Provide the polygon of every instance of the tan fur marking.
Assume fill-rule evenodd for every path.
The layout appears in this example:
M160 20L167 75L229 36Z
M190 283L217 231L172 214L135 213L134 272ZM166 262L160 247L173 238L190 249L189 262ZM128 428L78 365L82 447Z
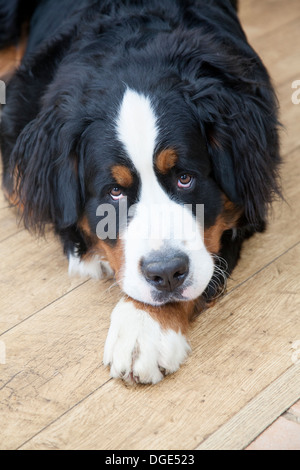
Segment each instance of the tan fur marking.
M175 166L178 159L176 152L172 149L166 149L159 153L156 160L156 166L159 172L163 174L166 174Z
M108 244L101 240L100 239L95 247L97 251L98 249L99 254L104 254L105 258L109 263L115 274L115 279L116 277L117 282L121 283L122 273L122 269L124 265L125 259L123 242L119 238L116 245L112 247Z
M4 187L4 195L10 205L17 209L19 215L23 215L22 214L24 210L24 205L21 201L20 203L20 199L16 190L14 190L10 193L9 194Z
M96 235L92 233L87 219L84 216L78 225L85 235L90 245L90 247L86 254L81 258L84 260L88 260L95 255L99 255L102 260L108 261L112 269L114 270L117 281L121 280L123 266L125 257L124 253L123 242L118 238L116 245L111 246L104 241L99 239Z
M133 177L131 171L125 166L121 165L117 165L112 167L112 175L116 181L119 185L126 188L131 186L133 183Z
M15 191L11 192L13 193L8 193L4 187L4 195L7 200L10 204L14 206L18 205L18 199L19 199Z
M136 308L142 310L146 312L155 320L160 324L162 328L166 330L171 329L177 332L182 332L183 334L187 334L190 323L194 316L197 301L193 301L179 302L169 303L158 307L143 303L135 300L131 298L127 298L126 301L133 303Z
M204 242L206 247L210 253L219 253L221 246L221 238L224 231L231 229L235 227L242 212L230 201L224 197L224 201L223 210L221 214L217 217L216 222L213 226L204 231Z
M78 226L86 235L91 236L92 236L92 233L86 216L83 216L81 220L78 222Z

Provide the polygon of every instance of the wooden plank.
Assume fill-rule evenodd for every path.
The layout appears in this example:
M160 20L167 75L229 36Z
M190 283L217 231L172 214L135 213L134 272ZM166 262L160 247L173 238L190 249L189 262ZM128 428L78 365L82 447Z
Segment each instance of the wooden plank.
M13 210L9 207L5 207L5 208L0 209L0 243L20 231L23 230L23 226L19 224L19 222Z
M2 186L1 186L0 195L0 211L5 208L9 207L9 204L7 200L5 199L4 194L2 190ZM3 185L2 184L2 162L0 157L0 185ZM1 158L1 154L0 152L0 156ZM1 218L1 214L0 212L0 216Z
M29 440L20 448L34 449L192 449L218 429L293 365L291 344L300 338L300 311L299 267L295 261L300 255L300 243L293 248L214 307L199 317L191 335L193 354L179 372L153 387L138 386L134 388L128 387L119 381L111 380L105 383L109 374L105 369L95 378L94 372L102 369L94 349L92 353L81 346L82 334L71 334L58 346L56 341L47 345L47 351L52 351L52 355L38 354L32 362L35 367L29 369L38 382L41 376L45 385L33 390L20 375L12 378L8 385L0 392L6 396L1 401L5 406L3 427L6 431L6 436L2 441L5 447L12 448L19 444L26 434ZM30 321L25 322L20 330L9 338L11 349L16 355L17 341L22 338L22 351L27 349L26 335L31 332L31 343L35 342L35 331L41 331L40 323L34 318L34 329ZM75 356L78 377L72 375L73 381L69 380L66 353L68 358ZM84 330L86 345L95 343L95 325ZM88 397L77 404L79 390L85 376L85 391L90 388ZM104 341L107 322L105 318L105 327L99 326L99 354ZM73 298L70 294L62 306L66 313L72 309ZM53 399L60 379L61 383L59 404ZM63 331L61 321L57 317L54 321L58 332ZM44 318L45 336L48 329L46 325L50 312ZM87 317L89 323L92 313L87 304ZM51 383L55 369L60 377ZM57 349L60 349L61 361L57 362ZM44 364L46 359L48 363L47 375ZM26 364L22 374L26 374ZM93 384L88 387L88 380ZM9 418L6 410L10 410Z
M0 257L1 261L0 280L0 334L16 325L58 298L62 296L84 282L81 278L68 276L68 260L63 256L61 245L53 236L49 234L46 242L44 239L38 240L24 230L0 243Z
M300 38L299 17L298 17L280 29L280 35L276 32L252 41L252 46L257 50L265 65L271 72L271 76L276 86L283 84L288 78L293 77L296 72L299 71L300 55L299 48L295 47L295 44L299 44ZM282 37L285 37L285 41L282 41Z
M259 394L226 423L202 443L196 450L240 450L246 448L254 439L258 435L266 429L278 416L282 414L283 410L287 409L297 401L300 395L300 365L295 364Z
M51 270L53 267L53 272L49 271L48 277L53 277L52 281L56 280L57 272L55 272L57 263L60 265L62 261L59 243L54 242L54 245L50 251L51 254L47 257L50 259L49 264ZM19 235L21 241L17 241L16 244L22 247L22 252L27 259L26 250L26 245L25 240L27 239L28 246L30 251L34 247L36 242L31 239L29 235L21 234L23 236ZM257 247L253 246L253 250L247 250L248 256L242 262L244 266L240 268L244 275L245 267L248 269L249 265L249 259L254 260L252 268L257 270L257 265L255 261L256 257L253 257L253 253ZM297 150L285 165L291 165L285 169L287 175L291 173L292 168L297 168L298 155ZM38 336L42 338L49 335L48 329L49 325L47 323L47 331L40 331L38 327L39 321L44 325L43 321L41 321L40 315L35 324L36 325L31 327L33 331L38 332ZM297 199L296 195L298 190L298 188L293 180L289 182L288 190L290 198L296 201ZM34 277L36 275L37 269L35 265L40 262L40 257L44 258L45 256L43 254L47 244L45 245L40 253L38 253L37 259L33 261L32 266L32 273L35 273ZM36 278L31 276L32 277L25 278L25 284L24 288L27 293L32 289L30 286L32 281L32 285L36 285ZM65 298L62 302L62 314L64 317L64 319L68 317L68 312L74 310L67 301L67 306L65 306ZM14 273L19 269L16 265L19 261L20 257L20 252L16 252L12 250L12 254L15 254L14 263L12 263L11 272ZM112 309L114 300L113 299L117 295L116 291L112 291L113 295L111 302L107 302L106 305L105 315L108 316L110 309ZM78 299L85 298L85 293L87 286L85 286L75 299L74 304L78 304ZM269 254L266 248L267 246L272 247L277 250L279 249L271 243L272 239L269 239L263 247L263 251ZM64 268L62 271L62 278L58 279L58 284L59 286L66 275L66 264L64 261ZM12 307L19 304L23 305L22 304L23 298L21 294L21 298L18 302L14 297ZM55 317L51 309L50 317L53 317L54 327L59 329L64 327L56 325ZM43 290L41 293L39 285L38 287L37 285L38 299L43 298ZM282 223L283 234L286 229L287 220L283 220ZM53 298L55 299L56 295L56 289L50 288L50 292L54 294ZM23 270L24 274L27 272L30 272L30 267L25 266ZM72 378L72 372L68 369L64 373ZM9 382L12 376L3 377L3 380ZM293 174L295 181L298 177L298 173L294 171ZM53 410L51 407L51 412L49 412L48 418L51 420ZM239 282L243 279L236 275L236 282ZM24 284L24 277L21 270L20 280L21 278ZM20 356L23 361L27 354L21 354ZM279 232L276 230L272 233L277 237ZM13 375L18 374L15 369L10 373ZM99 285L99 292L103 291L103 286ZM45 352L46 351L42 350L41 357L45 357ZM19 378L24 380L24 376L22 374L17 376ZM19 316L18 319L13 319L13 323L20 321ZM17 342L19 344L22 342L20 337ZM22 380L21 381L18 387L22 388ZM19 292L19 288L15 289L16 294ZM6 306L3 311L9 312ZM274 256L275 252L271 252L271 256ZM23 337L25 333L21 332L21 337ZM33 343L36 343L36 339L32 339ZM59 363L62 359L60 358L56 361ZM6 296L0 294L2 299ZM11 318L12 312L7 316ZM265 234L261 239L261 240L267 236ZM250 274L254 272L250 268ZM94 325L96 331L98 325ZM31 355L31 349L29 348L28 350ZM85 319L81 318L83 324ZM29 304L31 304L31 299L29 299ZM259 255L258 257L259 261L261 258ZM11 262L11 258L9 258L9 263ZM26 294L25 296L25 305L26 303ZM105 380L102 375L102 380L105 381ZM294 232L291 232L293 236L294 236ZM43 246L45 242L41 242ZM106 295L102 298L106 299ZM79 395L81 399L83 395ZM285 215L288 212L284 211ZM288 237L288 230L286 234ZM87 303L91 302L89 299ZM282 249L282 245L279 247ZM38 306L34 307L38 309ZM80 323L78 320L78 326ZM66 326L66 332L68 329ZM101 346L101 348L103 344L103 340ZM5 326L7 329L7 324ZM89 392L91 390L88 388ZM288 240L291 242L291 239ZM29 357L26 358L29 360ZM22 367L19 368L22 370ZM27 407L27 403L25 407ZM99 348L100 350L100 343Z
M18 269L20 273L21 291L17 285L14 291L14 296L9 297L12 301L10 307L2 303L3 312L7 312L7 318L12 321L12 325L24 318L19 316L15 319L16 306L22 305L22 314L29 316L31 312L36 310L51 302L51 299L47 299L45 304L44 291L37 283L37 279L40 279L40 275L37 274L41 267L37 268L36 265L40 264L40 258L47 258L50 260L46 268L48 272L47 277L52 282L56 282L59 287L65 281L67 264L62 257L59 244L53 241L54 245L50 247L42 241L42 249L38 254L33 248L37 242L31 239L29 235L24 233L19 235L20 240L11 240L7 245L12 242L22 249L18 251L12 250L8 262L10 269L6 269L6 273L11 271L13 277ZM258 268L257 262L261 260L264 252L269 256L270 252L266 249L269 245L271 251L271 260L278 251L278 246L272 243L272 238L262 244L262 252L258 257L253 255L261 244L256 241L253 246L249 246L246 252L246 257L242 259L241 268L241 276L235 274L235 280L230 287L234 287L247 276L252 275ZM296 151L286 164L287 166L285 170L287 174L291 173L292 167L294 170L293 175L297 180L299 172L295 172L298 160ZM294 235L297 235L296 239L299 239L297 232L291 232L292 238L288 238L289 233L286 229L287 225L287 220L283 218L282 225L282 233L286 232L287 238L283 237L285 241L288 240L288 247L294 239ZM289 182L288 190L290 199L297 201L296 195L299 187L295 185L293 180ZM26 312L26 304L32 307L32 297L28 297L28 293L36 290L37 294L37 301L44 300L41 304L34 305L34 308ZM114 302L114 296L117 297L117 291L112 291L114 294L110 302L107 299L105 315L109 316L109 311L113 308ZM50 292L55 300L56 296L64 295L64 292L57 293L57 287L48 289L46 286L46 293ZM32 264L28 266L27 260L31 257L27 253L26 245L28 245L29 253L33 251L37 254L37 258L32 260ZM64 311L67 319L68 309L72 310L73 307L64 304L66 299L62 300L62 313ZM25 259L25 267L20 271L19 260L22 255ZM41 321L39 316L35 327L31 327L33 331L38 331L38 323ZM272 232L275 239L278 235L279 226ZM80 291L79 298L83 296L88 286L84 286L83 290ZM60 266L63 264L63 269L58 268L58 272L62 273L57 280L57 265ZM7 329L9 325L6 319L3 330ZM103 285L98 285L99 292L103 291ZM50 255L44 255L48 248ZM14 285L8 278L8 285ZM266 235L259 237L262 242ZM55 323L55 318L51 310L51 315ZM29 272L32 272L31 277L25 274ZM2 380L10 381L9 376ZM2 299L7 297L0 293ZM262 263L266 263L266 258L264 258ZM16 372L15 368L12 374L13 376ZM76 305L78 300L73 301ZM44 334L40 333L41 339ZM283 247L281 244L280 248L282 251ZM30 287L35 285L38 288ZM283 214L288 214L285 210ZM16 342L20 344L20 339ZM15 278L14 282L19 281ZM57 326L59 330L62 327ZM19 300L15 296L19 296ZM23 333L20 334L23 338ZM23 358L23 354L20 356Z
M257 38L271 34L269 33L274 33L274 35L285 39L287 38L278 34L279 28L283 27L288 23L295 19L299 14L299 4L298 0L290 0L283 2L283 0L266 0L262 1L244 0L239 0L239 16L244 27L245 27L250 40L255 42Z
M0 438L1 448L15 448L82 399L110 379L108 373L101 365L101 355L109 323L110 312L118 294L105 283L89 281L65 297L58 300L1 336L0 340L4 342L6 347L6 365L0 365L0 413L1 417ZM111 294L111 298L108 297L107 288Z
M270 65L271 74L281 85L278 90L282 108L282 120L288 129L283 138L283 153L289 157L284 183L292 207L275 205L275 219L268 232L249 241L229 287L235 289L215 307L200 317L191 336L194 352L184 368L157 387L139 387L129 390L120 382L108 380L108 371L99 364L109 320L109 313L119 294L117 288L104 292L110 285L90 281L80 287L67 285L66 265L58 242L39 245L25 233L16 235L2 243L0 290L1 331L10 330L0 337L7 346L7 364L0 367L0 386L1 416L0 447L14 448L29 440L23 448L61 448L76 447L77 441L81 447L122 448L140 448L140 444L146 448L176 446L195 448L205 437L219 429L240 412L240 419L249 403L282 374L290 370L290 343L299 338L299 285L294 286L300 274L296 262L300 254L296 246L261 272L256 273L299 240L299 211L296 203L299 198L299 135L300 107L291 103L291 82L300 78L294 40L285 24L289 23L298 38L294 20L299 15L298 0L289 0L288 5L279 0L256 1L241 0L241 11L250 40ZM272 64L273 47L278 43L278 59L286 65ZM279 414L284 401L282 396L272 404ZM249 414L250 421L259 433L260 420ZM265 34L271 51L264 47ZM243 280L245 284L236 288Z
M278 30L272 31L268 34L264 34L263 36L256 37L250 34L250 44L259 55L270 72L276 86L283 84L288 78L292 77L295 73L299 71L300 55L300 49L294 46L300 42L300 30L299 26L300 8L298 8L298 15L294 15L288 23L280 26L280 34L278 34Z

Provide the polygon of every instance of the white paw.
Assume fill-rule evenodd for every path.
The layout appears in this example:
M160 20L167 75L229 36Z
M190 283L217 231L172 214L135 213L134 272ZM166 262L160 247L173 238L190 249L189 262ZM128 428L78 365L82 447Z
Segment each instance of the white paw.
M150 383L154 384L163 379L164 375L175 372L180 366L186 358L190 351L190 347L186 339L182 333L171 330L163 330L159 323L154 320L147 312L136 308L132 302L121 300L112 312L111 323L105 346L103 362L106 366L110 365L111 376L115 378L119 377L129 382L146 383Z
M97 254L88 260L81 260L79 256L71 254L69 256L69 269L68 271L70 276L78 275L81 277L90 277L94 279L100 279L113 277L113 271L110 266L108 262L101 260Z

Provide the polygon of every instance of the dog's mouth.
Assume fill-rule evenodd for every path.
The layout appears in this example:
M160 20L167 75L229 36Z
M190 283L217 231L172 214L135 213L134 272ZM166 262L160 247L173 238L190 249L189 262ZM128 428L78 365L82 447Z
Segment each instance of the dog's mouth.
M175 289L174 291L170 292L165 292L153 291L151 292L151 296L153 300L153 305L157 306L161 306L169 303L185 301L191 300L187 297L183 295L184 288L179 288L181 289Z

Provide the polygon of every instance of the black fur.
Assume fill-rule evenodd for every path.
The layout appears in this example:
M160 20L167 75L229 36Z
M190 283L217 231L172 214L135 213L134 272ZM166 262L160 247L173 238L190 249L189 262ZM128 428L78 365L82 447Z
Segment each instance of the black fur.
M238 0L230 0L232 5L237 12L238 9L238 2L239 4Z
M16 43L20 36L22 26L25 21L29 19L37 5L38 0L11 0L7 1L0 1L0 48L11 43Z
M212 226L221 208L221 192L225 194L243 212L235 238L231 232L224 232L221 256L227 261L229 274L237 262L243 240L264 227L269 205L275 195L280 193L278 179L279 151L277 101L266 69L247 41L236 14L237 2L228 0L83 0L71 1L45 0L40 2L32 19L28 50L20 68L7 88L7 104L4 108L1 126L1 144L4 172L3 183L8 192L17 191L24 208L24 225L41 231L49 222L62 238L66 253L76 247L84 254L88 244L76 224L83 214L87 215L91 226L95 225L95 209L107 196L107 189L111 184L109 169L112 162L127 159L115 139L113 121L126 85L151 96L161 120L161 127L165 129L157 148L175 147L179 151L181 163L196 174L198 183L192 197L182 196L182 202L205 203L205 223ZM20 24L19 2L0 2L0 44L17 38ZM133 190L128 196L133 203L137 195ZM160 181L172 192L169 181Z

